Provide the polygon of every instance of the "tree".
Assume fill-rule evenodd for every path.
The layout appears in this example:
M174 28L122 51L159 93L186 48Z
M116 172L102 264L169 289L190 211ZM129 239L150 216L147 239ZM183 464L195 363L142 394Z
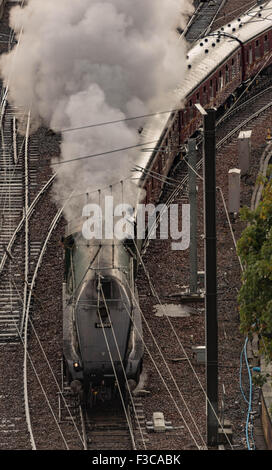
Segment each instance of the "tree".
M268 360L272 361L272 179L270 176L272 173L272 166L270 166L266 178L260 176L259 181L263 186L262 194L260 202L255 210L251 210L247 207L241 208L241 219L248 222L247 228L245 228L237 245L238 253L244 266L244 270L242 276L242 285L238 297L240 316L240 327L242 332L250 337L254 331L259 335L261 352Z

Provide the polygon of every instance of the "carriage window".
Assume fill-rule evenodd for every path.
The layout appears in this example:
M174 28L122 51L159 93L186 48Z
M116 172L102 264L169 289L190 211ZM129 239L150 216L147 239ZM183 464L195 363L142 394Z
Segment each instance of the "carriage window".
M228 65L226 65L225 76L225 83L227 84L229 81L229 72Z
M207 92L206 87L205 85L203 88L203 105L207 104L208 100Z
M213 98L214 98L214 93L213 80L210 80L210 97Z
M232 63L231 74L232 79L236 78L235 77L235 72L236 74L235 68L235 64L234 59L232 59Z
M194 107L191 99L189 103L190 108L189 111L190 118L191 120L194 116Z
M259 40L256 40L255 55L255 56L257 59L261 57L260 44Z
M269 51L269 46L268 35L265 35L264 38L264 51L265 53Z
M252 46L249 46L248 57L248 63L251 64L253 63L253 57Z
M224 76L223 78L222 73L220 70L219 75L219 87L220 91L223 89L224 85Z

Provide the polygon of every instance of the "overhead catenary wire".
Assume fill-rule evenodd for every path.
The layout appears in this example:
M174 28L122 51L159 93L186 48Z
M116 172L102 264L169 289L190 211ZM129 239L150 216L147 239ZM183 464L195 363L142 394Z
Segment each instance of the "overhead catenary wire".
M70 450L67 442L60 427L57 419L46 392L43 386L38 373L30 355L28 351L27 352L27 357L30 362L36 378L38 382L46 401L54 420L61 436L65 446L66 450ZM36 444L34 438L32 430L32 426L31 425L29 429L31 437L32 447L33 450L37 450ZM25 342L15 321L15 325L17 329L18 334L23 346Z
M44 357L50 371L53 377L55 383L60 394L62 398L66 409L74 427L78 435L81 442L83 443L82 437L79 431L78 427L72 414L66 399L64 395L63 394L51 365L44 349L42 345L39 337L37 332L31 319L30 320L30 325L34 333L39 345Z
M242 264L240 256L238 255L237 248L237 243L234 234L232 226L228 212L224 196L222 189L219 187L215 188L220 191L220 193L222 200L227 219L231 235L234 243L235 249L236 254L240 264L241 270L243 273L244 269L244 268ZM249 444L248 431L249 425L249 421L251 414L251 407L249 403L248 415L247 413L246 432L246 436L248 448L251 449ZM190 165L187 161L188 160L184 159L185 162L197 176L199 179L203 180L202 176L197 173ZM241 365L240 367L240 386L244 399L245 397L244 393L241 387ZM252 394L252 382L250 382L250 397ZM245 348L243 348L243 352L246 357L246 355ZM152 291L154 291L153 285L152 287ZM250 375L250 371L249 369L249 373ZM151 283L150 279L149 280ZM251 381L251 376L250 379ZM253 428L252 431L253 433Z
M232 226L227 208L226 203L222 189L219 187L217 187L215 188L219 190L222 200L223 204L227 219L229 227L233 241L235 247L235 251L237 255L241 269L242 273L244 270L244 268L240 257L237 252L237 244Z
M167 178L157 176L154 172L152 172L149 170L145 170L137 169L136 167L135 171L141 171L142 174L150 176L151 178L164 183L170 186L172 186L176 187L176 184L172 182L167 180Z
M69 200L68 197L64 205L59 209L52 221L45 240L40 253L38 261L36 265L34 273L32 279L28 296L26 307L23 312L23 316L21 324L21 329L20 333L22 337L24 333L24 357L23 370L24 390L25 404L27 415L29 417L28 389L27 376L27 368L28 346L28 337L27 333L28 331L28 327L30 304L31 298L34 287L35 280L37 275L38 269L42 260L48 241L63 211L65 206ZM25 279L25 286L27 282L27 279Z
M263 65L262 66L254 76L245 89L238 98L230 107L226 113L226 114L223 115L216 124L217 125L219 125L231 112L233 108L237 106L237 104L248 90L249 88L255 81L259 75L265 67L268 62L272 56L272 52L271 52L266 59Z
M208 397L206 392L196 372L180 339L169 317L166 312L165 308L161 301L159 296L152 282L149 274L145 264L137 246L134 240L135 247L141 263L144 269L147 278L151 288L155 295L159 303L162 307L165 313L165 316L181 348L183 353L195 376L199 385L205 396L214 413L220 427L224 430L219 417L214 409L214 408ZM231 443L226 433L225 434L226 438L231 448L233 448Z
M181 411L179 406L176 401L163 376L154 359L153 356L144 340L142 335L135 324L134 322L134 326L137 332L137 333L142 340L145 348L150 358L152 363L168 393L172 401L187 429L198 450L200 450L200 447L195 438L190 428ZM145 320L144 316L138 303L134 293L131 288L127 280L126 281L127 285L136 304L140 312L142 317ZM125 303L123 304L132 322L133 322L133 320L131 314L128 309ZM158 347L160 350L159 346ZM199 428L198 431L199 433Z
M113 324L111 321L111 319L108 304L105 298L105 297L102 285L101 286L101 291L104 304L106 308L108 319L111 324L111 329L113 336L120 363L124 377L126 384L127 390L129 394L134 413L137 423L143 444L145 450L146 450L146 446L145 441L143 434L142 429L135 406L132 394L130 389L123 362L121 355L120 350L115 333Z
M57 132L64 133L93 128L115 124L123 122L152 117L167 114L175 113L181 110L183 108L172 108L174 109L153 112L140 115L132 116L114 120L99 122L100 123L81 124L83 125L67 128L63 128L55 131ZM241 10L242 6L241 8L236 9L224 16L228 16L232 13L236 11ZM256 1L251 5L256 7ZM246 13L250 12L252 8L249 8ZM183 35L184 33L179 36L179 40ZM219 21L222 17L214 21Z
M109 344L102 319L101 316L99 308L99 294L101 290L101 281L99 276L98 297L98 305L97 312L102 329L103 334L108 352L109 354L110 360L114 374L121 401L124 412L128 426L131 438L133 444L134 450L136 450L136 446L132 428L124 400L124 398L122 392L121 387L116 369L113 359Z
M92 154L86 156L76 157L74 159L70 159L51 163L52 166L60 165L68 163L72 163L76 161L81 161L85 159L93 158L101 156L106 156L110 154L126 151L145 146L146 145L150 145L158 142L157 140L153 140L153 141L143 143L135 144L134 145L106 151L98 153Z
M76 424L73 416L71 412L68 404L66 399L63 395L58 382L55 374L53 370L47 355L44 349L38 334L34 325L31 319L29 319L29 322L42 352L46 362L55 382L58 390L61 395L73 425L78 434L81 441L83 444L83 441L80 433ZM15 281L12 278L12 282L15 288L22 303L23 303L21 296ZM40 299L35 295L35 298L38 299L42 309L43 309L43 305Z
M165 175L161 175L161 173L159 173L153 170L147 170L146 168L142 167L139 165L135 165L135 169L132 170L139 171L139 170L146 173L147 173L151 175L153 174L163 179L164 180L168 181L168 180L175 183L179 183L179 181L174 178Z
M240 7L230 11L218 18L214 21L214 24L222 20L223 19L227 18L227 17L232 15L232 14L242 10L244 7L244 5L241 5ZM254 2L252 2L248 11L250 11L253 7L258 5L258 2L257 4L255 0ZM245 14L243 13L242 13L243 15Z
M152 113L135 116L123 118L118 120L106 121L98 123L88 124L76 127L63 129L57 132L65 133L74 131L81 130L98 127L110 125L119 123L129 121L151 117L167 114L181 110L179 109L181 108L174 109L176 108L173 109L164 111L160 111Z

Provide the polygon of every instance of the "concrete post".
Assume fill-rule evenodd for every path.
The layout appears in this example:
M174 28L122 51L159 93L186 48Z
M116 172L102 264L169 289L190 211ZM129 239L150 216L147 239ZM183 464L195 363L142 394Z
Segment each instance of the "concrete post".
M228 173L229 194L228 203L228 209L229 213L238 213L240 209L240 186L241 170L236 168L234 169L230 169Z
M189 192L190 214L190 268L190 293L197 293L197 201L196 178L196 164L197 156L196 143L196 139L189 139L188 144L189 151L188 154L188 160L189 166L188 170L189 178Z
M239 167L241 171L241 176L242 176L249 173L250 164L251 146L251 136L252 132L251 130L249 131L242 131L239 133L238 142L238 149Z

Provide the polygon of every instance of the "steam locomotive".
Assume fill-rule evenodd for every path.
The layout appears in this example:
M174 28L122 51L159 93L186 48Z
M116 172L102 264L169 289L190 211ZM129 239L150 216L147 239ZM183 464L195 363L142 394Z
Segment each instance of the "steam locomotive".
M109 240L89 243L83 236L79 227L77 231L68 234L64 241L65 249L65 282L63 286L63 339L64 371L73 392L79 395L82 402L91 406L98 401L111 400L121 392L125 395L137 385L142 367L143 348L141 315L138 306L138 298L134 283L134 278L138 264L136 247L128 240Z
M139 311L134 281L138 263L137 254L128 240L118 243L86 243L80 229L66 233L65 246L65 257L66 275L63 292L63 351L66 377L73 390L89 403L93 403L94 397L110 400L115 392L117 383L125 388L129 384L133 387L137 384L142 367L143 349L141 315ZM145 153L141 163L141 184L146 194L145 203L157 202L164 187L165 179L175 159L181 157L181 148L202 124L202 119L194 105L198 102L205 108L225 106L239 95L242 86L250 81L256 74L265 73L272 68L272 0L249 9L247 13L197 42L189 51L187 57L187 73L181 87L177 92L177 102L182 103L181 109L155 118L158 142L155 149ZM149 140L149 131L154 141L154 125L143 129L140 139ZM160 174L161 178L153 176Z

